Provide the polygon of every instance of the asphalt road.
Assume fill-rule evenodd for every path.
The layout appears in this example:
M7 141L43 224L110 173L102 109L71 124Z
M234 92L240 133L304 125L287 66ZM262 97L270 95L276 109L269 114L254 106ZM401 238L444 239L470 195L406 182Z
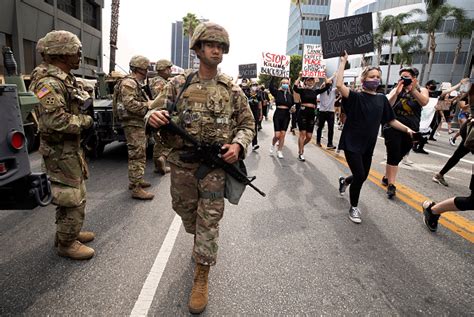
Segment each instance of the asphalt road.
M263 198L248 188L238 206L227 204L224 218L221 224L218 263L210 272L210 301L204 315L439 315L472 316L474 312L473 275L473 212L463 212L447 217L435 234L427 232L418 206L423 197L439 200L456 195L467 195L473 158L471 154L445 177L451 186L445 188L431 181L432 174L440 169L454 149L447 142L448 135L443 131L438 141L428 145L429 155L411 154L412 166L401 165L398 181L399 195L395 200L388 200L378 178L384 171L384 140L379 140L374 156L371 175L363 187L360 205L362 212L362 225L353 224L348 218L348 196L340 197L337 190L337 177L350 173L342 157L309 143L305 152L306 162L297 161L296 136L288 135L282 161L268 154L273 129L270 119L259 134L260 150L250 153L246 161L250 174L257 175L256 185L268 194ZM90 162L85 228L97 232L97 239L89 244L96 250L96 256L89 261L78 262L58 257L53 247L55 206L26 211L0 211L0 316L25 315L31 316L62 315L124 316L140 310L151 316L188 315L187 303L191 288L194 264L191 258L192 236L186 234L171 208L169 189L169 175L161 176L152 173L152 164L149 160L145 178L153 183L152 192L157 195L151 203L131 200L127 185L127 154L124 144L107 145L103 158ZM38 154L32 154L33 169L40 169L40 160ZM158 275L156 267L163 269Z

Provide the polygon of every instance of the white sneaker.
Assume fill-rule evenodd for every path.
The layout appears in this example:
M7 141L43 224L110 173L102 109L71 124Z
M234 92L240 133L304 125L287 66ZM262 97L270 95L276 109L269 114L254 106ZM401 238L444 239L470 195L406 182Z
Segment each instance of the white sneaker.
M283 155L281 150L280 152L278 149L277 153L277 157L280 159L283 159Z
M305 158L304 158L303 154L299 154L298 156L298 160L304 162L305 162Z
M275 149L274 145L271 145L269 151L270 155L274 155L274 149Z
M402 161L403 163L404 164L408 166L412 166L414 162L410 160L409 160L407 156L405 156Z

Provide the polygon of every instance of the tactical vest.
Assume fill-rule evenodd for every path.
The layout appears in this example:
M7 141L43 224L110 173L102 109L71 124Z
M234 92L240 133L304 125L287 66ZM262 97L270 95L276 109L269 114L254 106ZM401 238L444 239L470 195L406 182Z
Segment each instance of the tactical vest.
M121 93L122 84L125 79L133 79L137 86L139 99L137 101L141 102L145 102L149 100L146 94L141 87L141 84L134 78L130 76L126 76L118 81L117 82L114 88L114 92L113 96L112 107L114 118L116 118L121 122L125 124L143 126L143 117L138 116L128 111L123 103Z
M235 116L236 99L238 96L231 90L232 83L218 77L217 82L203 85L201 82L192 82L182 95L177 105L178 119L179 124L189 133L200 141L211 143L216 142L224 144L232 142L233 134L233 129L236 125Z

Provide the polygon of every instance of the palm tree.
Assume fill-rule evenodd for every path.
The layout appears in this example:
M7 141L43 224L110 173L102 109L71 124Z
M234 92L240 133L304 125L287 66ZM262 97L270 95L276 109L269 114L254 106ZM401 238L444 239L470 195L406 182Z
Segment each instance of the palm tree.
M389 45L390 45L389 54L386 85L385 88L385 92L386 94L389 82L391 66L392 62L392 56L394 40L395 36L399 37L405 35L415 28L413 23L406 23L406 20L412 17L413 15L422 13L422 10L418 9L415 9L405 13L401 13L395 16L390 15L385 16L382 21L382 24L388 26L388 31L390 32L390 36Z
M197 18L195 14L191 13L187 13L187 14L183 19L183 33L187 35L189 40L189 45L191 43L191 39L195 29L200 22ZM192 65L190 65L191 59L191 47L189 47L188 60L188 67L192 69Z
M401 69L405 63L407 65L412 65L413 57L416 53L417 54L424 52L422 42L421 44L422 35L416 35L410 37L406 40L399 38L396 43L400 50L400 51L395 57L396 62L400 65Z
M302 47L304 43L303 42L303 16L302 12L301 5L307 4L307 1L309 0L291 0L291 3L295 5L298 9L300 14L300 32L299 30L300 38L298 48L297 52L298 50L299 52L300 45L302 48L302 53L303 51L303 47Z
M428 37L426 47L426 51L429 52L428 61L428 65L427 76L429 80L431 72L434 57L437 45L436 42L436 37L435 33L437 32L444 22L446 18L452 17L454 12L456 8L448 4L444 4L441 0L426 1L426 6L427 20L418 23L419 29L427 33ZM424 77L424 72L426 64L423 62L422 66L419 82L422 82Z
M388 40L384 38L384 34L388 31L388 24L384 24L381 13L377 11L377 30L374 34L373 36L374 46L377 52L376 67L380 66L381 56L383 47L389 44Z
M465 9L456 8L453 13L456 20L456 25L453 31L448 32L446 36L453 38L457 38L458 40L457 46L454 53L454 57L452 66L450 74L450 78L449 82L453 82L454 72L458 57L462 47L462 41L471 37L472 33L474 29L474 20L469 19L466 15Z

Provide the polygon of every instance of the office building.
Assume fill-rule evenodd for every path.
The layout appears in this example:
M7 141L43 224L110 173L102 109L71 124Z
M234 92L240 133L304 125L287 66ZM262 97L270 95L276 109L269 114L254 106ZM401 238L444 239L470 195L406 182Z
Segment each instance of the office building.
M0 15L0 47L7 46L11 47L18 65L18 70L23 74L29 74L37 64L41 63L41 57L35 50L36 44L39 39L52 30L64 30L69 31L77 35L83 44L82 55L82 61L80 69L73 71L76 75L95 79L95 71L102 69L102 11L105 0L2 0ZM0 57L0 74L4 73L3 59Z
M307 0L305 4L301 4L301 13L298 7L292 3L290 5L290 12L288 26L286 54L290 55L297 54L302 54L303 50L303 44L321 44L320 31L320 21L328 20L329 18L331 3L337 3L343 0Z

